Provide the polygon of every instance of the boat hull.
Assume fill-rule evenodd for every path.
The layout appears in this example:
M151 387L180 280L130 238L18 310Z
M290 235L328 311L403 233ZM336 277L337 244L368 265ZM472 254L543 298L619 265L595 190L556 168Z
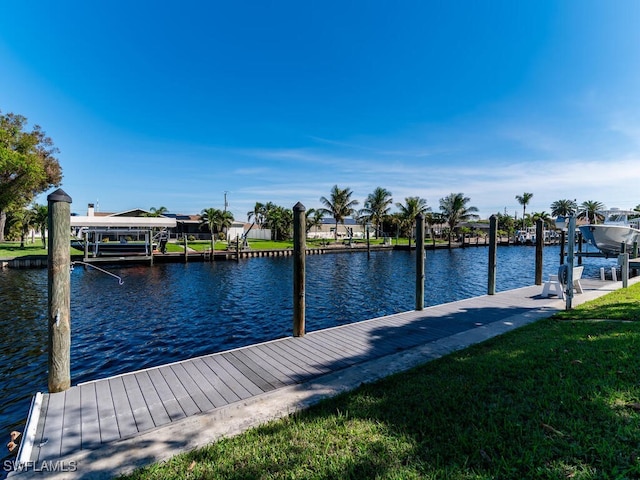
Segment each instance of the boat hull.
M621 253L621 245L625 243L627 251L631 251L634 243L640 241L640 230L628 226L620 225L610 225L603 224L599 225L587 225L579 227L584 239L593 245L606 255L616 255Z

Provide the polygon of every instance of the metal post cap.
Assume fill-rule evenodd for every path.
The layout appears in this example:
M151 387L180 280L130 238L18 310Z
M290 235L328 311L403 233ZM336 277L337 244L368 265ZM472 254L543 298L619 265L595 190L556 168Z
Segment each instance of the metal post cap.
M50 202L61 202L72 203L72 200L70 196L65 192L61 189L57 189L57 190L53 192L47 196L47 201Z

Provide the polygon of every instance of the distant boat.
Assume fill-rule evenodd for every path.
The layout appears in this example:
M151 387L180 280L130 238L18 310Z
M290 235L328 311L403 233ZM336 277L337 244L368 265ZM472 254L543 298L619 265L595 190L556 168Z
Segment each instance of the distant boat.
M515 234L514 240L516 244L525 245L530 245L535 244L536 240L536 227L526 227L528 228L517 230Z
M621 251L621 245L625 243L627 251L631 251L635 242L640 242L640 226L638 217L629 221L629 217L633 215L639 215L639 212L631 210L624 210L613 208L608 210L598 211L597 213L605 216L605 220L603 224L593 224L580 226L579 229L585 240L593 245L607 256L618 255Z

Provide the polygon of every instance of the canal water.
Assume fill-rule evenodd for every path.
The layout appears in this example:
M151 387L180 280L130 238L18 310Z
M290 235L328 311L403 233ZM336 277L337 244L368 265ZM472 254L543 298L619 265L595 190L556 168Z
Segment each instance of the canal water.
M292 335L292 257L274 257L209 263L165 264L152 266L107 267L110 272L123 278L122 285L113 277L92 269L77 267L71 272L72 361L72 384ZM365 252L307 256L306 313L307 332L319 329L415 309L415 252L374 251L369 259ZM47 390L47 269L0 270L0 346L3 360L0 364L0 440L7 439L11 430L22 431L33 393ZM424 305L429 306L487 294L488 249L480 248L427 251ZM535 249L531 247L499 247L496 289L502 291L535 284ZM544 276L556 272L559 264L559 247L546 247L544 253ZM585 258L585 277L598 277L600 266L613 266L614 260Z

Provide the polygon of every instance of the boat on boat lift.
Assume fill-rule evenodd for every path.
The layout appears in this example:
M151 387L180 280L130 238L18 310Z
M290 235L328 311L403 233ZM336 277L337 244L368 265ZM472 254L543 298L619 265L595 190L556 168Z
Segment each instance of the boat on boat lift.
M621 253L622 244L626 245L627 252L632 250L634 243L640 242L640 212L632 210L623 210L616 208L607 209L596 212L605 218L604 223L600 224L581 225L579 229L586 241L596 247L606 256L614 256ZM636 215L636 218L629 218Z

